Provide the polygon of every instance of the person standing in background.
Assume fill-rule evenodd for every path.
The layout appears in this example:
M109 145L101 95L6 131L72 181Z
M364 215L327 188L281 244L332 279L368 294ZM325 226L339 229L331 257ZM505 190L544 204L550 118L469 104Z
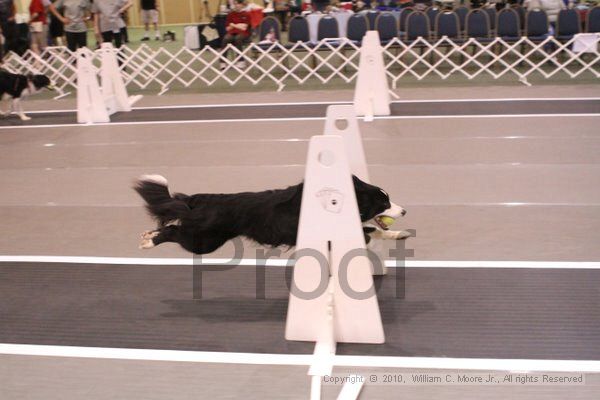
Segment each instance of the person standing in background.
M94 28L95 32L101 34L103 42L112 42L116 48L121 47L122 43L121 31L122 25L121 14L125 12L132 4L130 0L94 0L92 7L92 12L94 15Z
M250 40L250 15L244 10L245 4L245 0L234 0L234 8L226 17L226 33L222 41L221 48L224 58L227 59L228 45L232 44L241 51L243 50L243 45ZM237 62L236 66L241 69L246 68L246 61L242 58ZM220 69L223 70L228 66L225 59L220 62Z
M29 7L30 21L29 23L31 38L30 46L32 51L39 55L46 48L47 42L47 22L46 5L44 0L31 0Z
M52 14L60 21L64 24L64 29L66 33L67 45L70 51L74 52L81 47L87 47L87 28L86 21L90 20L90 14L91 4L89 0L58 0L51 4L49 8ZM57 9L62 9L62 15Z
M0 0L0 32L4 37L5 41L4 46L0 46L0 61L5 53L14 49L16 38L16 25L15 20L16 8L13 0Z
M159 15L158 8L158 0L141 0L141 9L142 21L144 24L145 30L144 37L140 40L145 41L150 40L149 26L151 22L154 26L155 36L155 40L161 40L158 24Z

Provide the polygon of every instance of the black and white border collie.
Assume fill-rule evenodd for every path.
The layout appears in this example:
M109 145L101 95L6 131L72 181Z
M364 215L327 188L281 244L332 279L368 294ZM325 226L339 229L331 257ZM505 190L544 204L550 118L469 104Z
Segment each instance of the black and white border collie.
M44 75L24 75L11 73L0 69L0 101L6 98L10 101L9 109L5 111L0 108L0 115L3 116L9 115L14 110L22 121L27 121L31 119L24 112L21 101L28 96L36 93L44 88L53 89L50 79Z
M265 246L276 247L281 246L294 247L296 242L303 188L303 183L283 189L229 194L203 194L187 195L179 193L170 195L166 178L159 175L144 175L136 183L134 188L145 201L148 212L156 221L158 225L157 229L143 232L140 248L148 249L165 242L179 243L184 249L196 254L206 254L216 250L229 240L239 236L243 236ZM353 176L353 181L365 238L367 244L372 238L399 240L411 236L409 231L389 231L384 217L397 218L406 214L404 209L390 202L388 194L378 187L368 184Z

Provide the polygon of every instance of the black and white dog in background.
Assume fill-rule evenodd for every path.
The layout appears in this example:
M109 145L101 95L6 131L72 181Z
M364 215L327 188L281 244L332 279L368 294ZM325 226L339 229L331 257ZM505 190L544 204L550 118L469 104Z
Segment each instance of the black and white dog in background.
M229 194L203 194L187 195L178 193L171 195L165 178L159 175L145 175L138 180L134 188L145 201L148 212L157 222L158 228L143 233L140 248L148 249L165 242L177 242L185 249L196 254L206 254L216 250L229 240L239 236L244 236L262 245L274 247L283 246L294 247L296 242L303 188L303 183L283 189ZM407 213L404 209L390 202L388 194L378 187L368 184L353 176L353 181L365 238L367 244L372 238L399 240L411 236L410 232L388 230L391 221Z
M4 116L9 114L14 110L22 121L26 121L32 119L24 113L21 100L28 96L38 92L44 88L53 89L50 79L44 75L30 75L14 74L0 69L0 100L8 99L10 103L9 109L5 111L0 108L0 115Z

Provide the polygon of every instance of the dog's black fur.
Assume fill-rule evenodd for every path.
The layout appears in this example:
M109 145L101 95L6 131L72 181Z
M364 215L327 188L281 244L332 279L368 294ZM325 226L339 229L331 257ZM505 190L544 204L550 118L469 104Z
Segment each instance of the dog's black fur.
M20 98L23 94L25 89L29 89L29 83L30 81L37 90L50 86L51 82L47 76L43 75L34 75L30 74L28 75L16 74L1 70L0 71L0 96L6 94L10 95L13 98Z
M29 120L30 118L25 115L19 100L44 88L52 89L51 80L46 75L35 75L31 74L25 75L11 73L0 69L0 99L1 101L6 94L10 97L12 102L12 109L14 109L22 120Z
M238 236L244 236L260 244L268 246L295 246L296 242L303 188L303 183L284 189L230 194L203 194L187 195L178 193L171 196L165 179L159 176L158 179L142 179L137 182L134 188L147 203L146 207L149 213L158 223L158 230L145 232L142 237L147 243L146 249L165 242L176 242L188 251L198 254L210 253L222 246L225 242ZM378 187L368 184L353 176L353 181L361 219L365 223L391 207L389 196ZM367 233L372 232L375 228L364 228L367 241Z

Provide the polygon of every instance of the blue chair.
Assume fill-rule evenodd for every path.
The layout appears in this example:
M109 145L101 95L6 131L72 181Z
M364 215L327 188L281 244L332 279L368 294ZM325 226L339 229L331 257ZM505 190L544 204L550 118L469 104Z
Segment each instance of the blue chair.
M372 10L371 10L366 13L366 16L369 23L369 30L375 30L375 21L380 12Z
M426 40L430 40L430 34L431 30L430 25L430 21L427 15L423 12L415 11L408 16L406 23L406 33L405 40L408 42L412 42L416 40L420 37Z
M365 35L368 30L368 22L367 17L363 14L354 14L348 19L347 28L347 38L357 44L361 44L363 39Z
M410 44L420 38L429 41L431 37L431 29L429 19L424 12L414 11L408 17L406 21L406 34L404 39L407 44ZM417 44L415 47L419 48L420 55L422 55L426 46L423 44ZM430 55L430 63L433 64L433 51Z
M524 31L526 16L526 12L525 8L517 4L511 6L511 9L515 10L517 12L519 19L519 27L521 31Z
M525 30L525 34L530 40L534 42L538 42L542 41L546 39L548 35L548 23L547 14L542 10L530 10L526 15Z
M493 33L494 32L496 28L496 18L497 14L496 9L495 7L486 7L482 9L488 14L490 23L490 29Z
M497 29L496 36L507 42L514 42L520 39L521 36L520 19L518 12L513 8L505 8L500 11L497 15L497 21L496 25Z
M447 12L441 12L437 15L435 25L435 29L436 35L438 40L445 36L454 41L461 41L460 36L460 23L457 15L454 12L451 11Z
M457 15L459 19L461 32L464 32L466 23L466 17L470 10L467 6L460 6L456 8L455 7L454 11Z
M556 30L555 36L558 41L564 42L568 41L573 38L574 35L581 32L581 24L578 12L574 9L564 9L559 12L557 17Z
M399 17L399 35L401 38L405 36L406 28L406 23L408 16L415 10L411 7L406 7L401 10L401 13Z
M398 22L392 14L388 12L383 12L376 18L375 23L375 29L378 31L381 43L385 44L389 42L398 36Z
M297 42L310 42L309 26L307 21L305 17L299 16L295 16L289 21L288 32L288 41L290 44L294 44Z
M600 6L597 6L590 9L587 15L586 20L586 31L589 33L593 33L600 32Z
M323 15L319 20L318 24L317 33L317 38L319 42L324 39L339 38L339 29L337 21L333 16L329 15Z
M430 27L433 27L435 23L436 18L440 11L439 7L433 6L429 7L425 10L425 13L429 20L429 23Z
M480 42L489 42L492 40L490 36L490 22L489 13L486 12L480 9L475 9L470 11L466 18L466 38L474 38ZM475 51L475 48L472 49Z
M277 41L280 41L281 37L281 23L277 18L269 16L264 18L261 22L258 29L259 35L259 41L263 41L272 30Z

